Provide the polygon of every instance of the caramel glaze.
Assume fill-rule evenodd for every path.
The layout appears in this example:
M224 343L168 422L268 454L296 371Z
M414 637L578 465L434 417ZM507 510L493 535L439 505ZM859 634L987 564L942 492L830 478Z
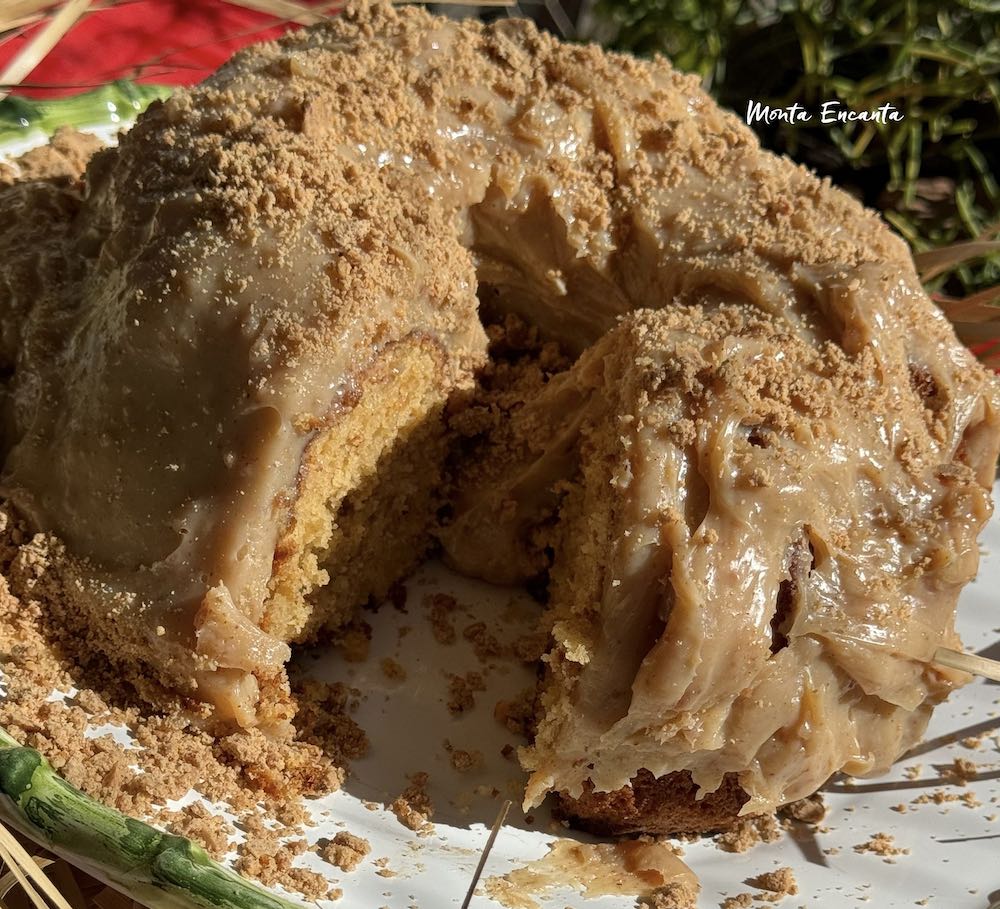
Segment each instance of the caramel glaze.
M935 362L934 385L914 372L914 351L927 343L926 327L907 335L888 329L923 291L901 282L889 285L882 266L854 270L850 287L830 279L820 299L852 332L840 343L813 340L771 314L721 301L707 291L699 305L632 313L517 411L465 485L454 523L442 534L446 552L457 567L494 580L517 581L516 567L532 565L533 527L558 513L546 624L552 633L534 743L521 757L531 774L526 802L536 805L548 791L565 792L577 817L597 809L593 825L651 830L652 816L612 819L616 804L592 796L634 786L639 771L668 783L682 770L706 793L733 778L747 795L742 813L763 811L812 793L838 770L860 775L884 771L924 730L932 709L963 677L930 662L938 646L961 646L953 627L958 594L978 569L977 535L991 512L989 493L997 450L998 419L993 385L965 354Z

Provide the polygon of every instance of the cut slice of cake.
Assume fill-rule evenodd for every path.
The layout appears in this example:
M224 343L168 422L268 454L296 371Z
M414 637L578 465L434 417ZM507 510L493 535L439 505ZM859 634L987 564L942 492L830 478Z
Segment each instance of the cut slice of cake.
M494 464L481 490L473 487L442 537L450 557L461 569L490 576L491 565L465 553L514 552L505 565L531 564L533 539L525 519L558 510L546 621L552 638L539 699L536 738L521 758L531 774L525 802L537 805L550 790L561 793L564 812L599 832L703 830L730 824L738 812L759 812L813 793L837 770L859 775L882 771L921 735L932 709L963 677L929 663L937 646L956 646L954 615L958 591L977 571L977 534L988 517L998 418L993 401L957 361L935 376L936 397L911 377L926 336L880 338L863 327L896 318L910 303L903 291L872 312L859 308L861 283L880 280L876 269L853 287L830 280L821 298L852 332L844 345L812 342L784 323L745 307L714 305L633 314L536 394L498 435Z

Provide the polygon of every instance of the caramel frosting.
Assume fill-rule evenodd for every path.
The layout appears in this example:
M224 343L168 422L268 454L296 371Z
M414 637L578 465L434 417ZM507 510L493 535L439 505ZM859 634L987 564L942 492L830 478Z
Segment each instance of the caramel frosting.
M7 370L1 489L36 530L55 535L63 596L108 658L212 705L220 717L246 726L260 721L297 627L269 612L277 543L287 537L307 451L348 417L384 352L410 342L439 350L441 393L468 385L486 350L478 300L522 317L575 354L586 350L630 311L712 303L762 313L786 343L810 350L829 344L895 402L915 382L932 389L928 424L915 410L838 410L808 449L816 467L763 464L773 482L751 496L735 458L745 406L720 384L717 416L695 446L713 496L707 513L716 548L687 541L679 525L645 519L676 499L695 461L655 428L635 440L635 486L618 486L644 542L632 567L648 581L684 555L691 585L671 613L698 625L698 610L717 592L733 626L703 632L692 649L660 641L649 673L634 664L635 641L612 643L631 656L618 667L578 678L587 718L579 737L597 749L593 777L599 786L617 785L634 768L677 762L677 742L728 756L698 771L710 787L721 764L756 754L754 805L775 796L760 774L798 745L765 723L739 726L733 680L754 678L759 632L807 522L817 522L816 609L797 631L784 682L799 684L807 647L816 651L815 685L850 686L888 705L887 729L915 710L897 745L919 722L921 705L942 693L918 662L951 625L931 615L923 641L915 630L887 632L889 606L922 614L920 584L943 584L948 598L974 568L974 548L954 548L954 563L929 571L986 518L986 493L969 491L989 483L997 437L993 387L919 289L904 243L853 200L787 160L762 152L752 132L662 59L649 62L560 42L520 20L457 23L385 5L350 10L335 21L242 51L204 84L153 105L115 149L98 154L87 170L84 193L22 182L0 192L0 205L24 215L0 223L2 353ZM549 786L577 787L584 771L555 711L533 755L532 800ZM847 534L850 514L859 534L899 523L913 538L873 531L864 568L836 559L824 533ZM907 597L879 599L870 584L918 568L917 553L931 560ZM601 735L631 684L636 708L602 752ZM564 460L525 485L549 500L548 483L577 457L564 450ZM843 719L839 713L801 748L820 753ZM845 510L817 515L804 478ZM753 341L733 338L733 363L759 363ZM451 552L456 567L489 575L476 554ZM934 445L933 465L913 472L906 459ZM747 666L733 668L717 654L746 645ZM941 527L909 521L934 507L947 519ZM552 667L574 659L560 632ZM648 738L623 755L643 721ZM932 471L950 465L957 478L935 480ZM628 604L609 594L609 616ZM531 493L521 523L534 521ZM906 658L886 662L884 646Z
M535 743L522 757L532 774L525 801L532 806L554 789L578 797L588 781L599 791L618 791L642 769L657 777L683 770L708 793L734 773L749 798L742 811L753 813L811 794L838 770L860 775L881 771L920 738L933 706L964 678L930 663L937 646L960 647L953 625L958 593L978 569L977 534L988 518L999 425L995 387L964 351L938 358L943 322L923 311L923 290L877 266L863 266L844 279L812 275L823 332L809 335L781 319L704 294L700 305L630 315L527 403L506 428L486 489L465 491L473 506L456 518L463 544L451 554L504 552L504 566L523 564L524 525L545 501L560 498L547 621L553 636ZM480 558L470 568L491 577L494 563ZM553 474L564 480L562 495L553 490Z

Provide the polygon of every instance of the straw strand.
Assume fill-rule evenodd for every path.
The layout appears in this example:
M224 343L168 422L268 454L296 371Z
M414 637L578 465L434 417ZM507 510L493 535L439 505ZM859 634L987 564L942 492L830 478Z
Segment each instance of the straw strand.
M25 78L52 49L81 16L89 4L91 0L69 0L15 57L0 74L0 85L15 87ZM13 89L9 88L0 88L0 101Z
M224 0L229 4L258 12L262 12L283 20L301 25L311 25L323 20L326 16L317 13L314 9L293 0Z
M73 909L64 897L38 866L33 858L3 824L0 824L0 849L5 862L15 874L22 888L38 909L48 909L38 890L48 898L56 909Z

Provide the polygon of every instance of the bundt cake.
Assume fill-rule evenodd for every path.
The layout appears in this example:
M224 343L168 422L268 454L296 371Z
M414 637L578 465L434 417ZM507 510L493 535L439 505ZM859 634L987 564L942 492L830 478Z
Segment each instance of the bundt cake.
M920 734L932 705L962 679L926 662L937 644L952 643L956 593L974 573L999 441L996 384L961 346L920 288L905 246L871 212L787 160L762 152L750 130L662 60L647 62L561 42L516 19L483 26L380 5L239 53L203 85L154 104L118 145L92 158L83 189L21 181L0 191L0 343L4 381L1 492L35 532L47 558L10 579L19 596L46 594L47 608L151 699L171 691L209 726L261 726L278 735L291 719L284 670L290 645L342 626L369 597L380 597L427 553L435 531L453 567L503 582L548 572L550 635L535 744L525 752L529 804L557 791L566 812L598 830L708 828L813 791L833 771L881 769ZM488 353L479 305L526 322L577 360L480 440L464 463L445 410L472 387Z

